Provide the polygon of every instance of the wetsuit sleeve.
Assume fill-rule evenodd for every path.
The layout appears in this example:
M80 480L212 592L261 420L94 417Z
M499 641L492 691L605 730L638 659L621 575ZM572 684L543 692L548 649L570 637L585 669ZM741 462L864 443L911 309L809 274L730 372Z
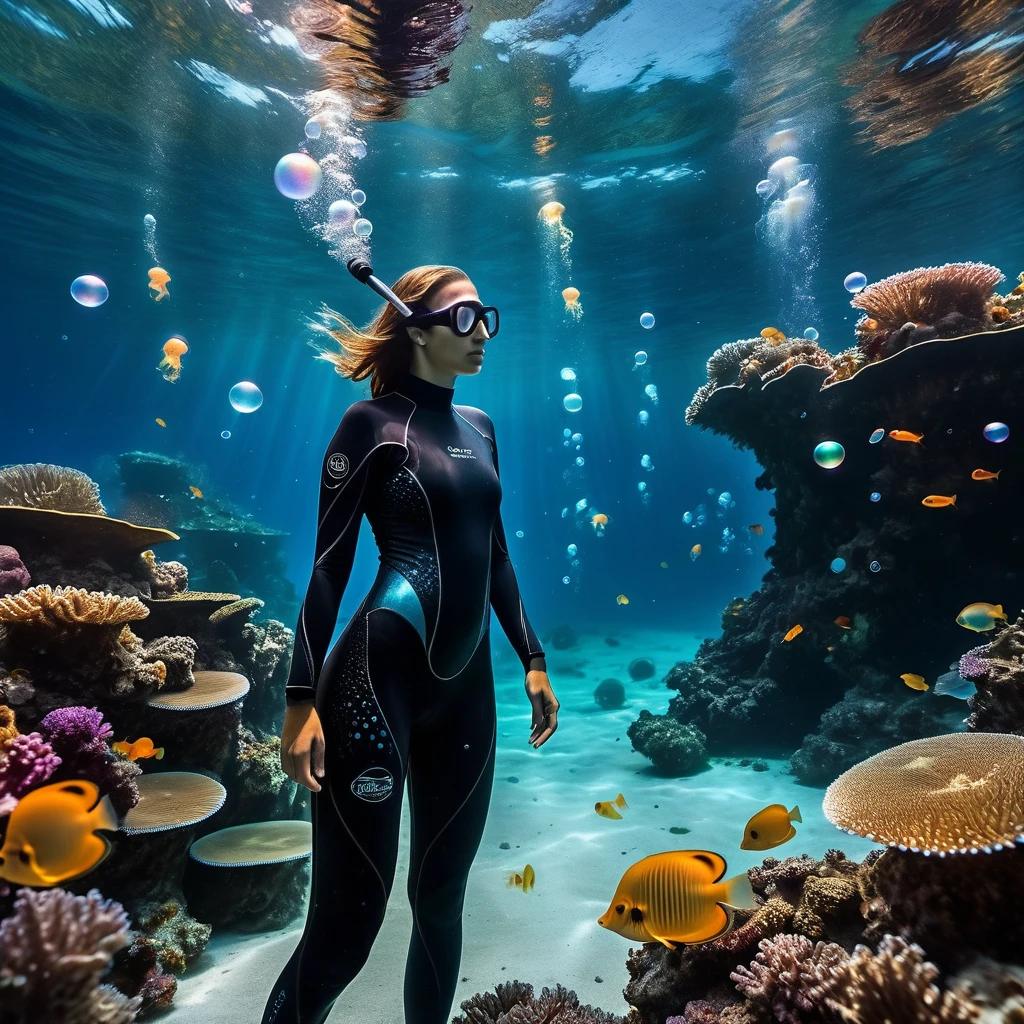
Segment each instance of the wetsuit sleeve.
M490 601L505 634L522 662L525 671L532 669L546 670L543 649L526 616L514 569L509 556L507 542L499 508L492 531L491 546L491 578ZM491 446L495 469L498 474L497 448L492 427L488 439Z
M373 468L375 442L372 418L360 403L347 410L325 455L322 467L314 564L298 620L292 662L286 686L287 705L311 702L315 697L317 683L335 627L342 597L352 568L368 481Z

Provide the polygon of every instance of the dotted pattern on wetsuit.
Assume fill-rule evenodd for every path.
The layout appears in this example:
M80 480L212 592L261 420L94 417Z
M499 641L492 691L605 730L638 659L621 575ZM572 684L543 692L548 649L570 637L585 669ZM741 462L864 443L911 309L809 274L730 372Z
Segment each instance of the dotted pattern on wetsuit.
M392 739L379 706L373 693L367 673L367 623L365 614L353 622L346 638L346 647L343 660L332 687L328 719L331 736L340 738L345 754L365 761L393 754Z
M439 571L429 508L422 490L408 470L402 467L388 477L370 501L366 512L382 555L382 561L402 574L410 583L417 595L423 608L429 638L437 620L439 597ZM421 530L425 541L412 553L394 551L387 541L390 531L381 528L389 520L401 521L407 529L411 526Z

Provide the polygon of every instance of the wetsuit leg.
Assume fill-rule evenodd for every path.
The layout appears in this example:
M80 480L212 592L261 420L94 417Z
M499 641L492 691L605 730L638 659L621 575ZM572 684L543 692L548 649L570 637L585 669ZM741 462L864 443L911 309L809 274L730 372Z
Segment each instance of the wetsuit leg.
M325 773L320 794L312 794L313 868L309 909L302 937L270 995L262 1024L322 1024L339 995L365 964L384 917L396 867L404 780L408 763L410 729L429 673L419 634L406 620L388 609L356 614L324 665L316 702L326 744Z
M488 638L486 634L466 668L456 678L431 683L434 699L428 711L417 722L410 739L409 782L412 834L411 862L408 888L414 921L405 978L405 1024L446 1024L450 1019L462 954L462 912L467 880L484 829L493 782L495 739L495 699Z

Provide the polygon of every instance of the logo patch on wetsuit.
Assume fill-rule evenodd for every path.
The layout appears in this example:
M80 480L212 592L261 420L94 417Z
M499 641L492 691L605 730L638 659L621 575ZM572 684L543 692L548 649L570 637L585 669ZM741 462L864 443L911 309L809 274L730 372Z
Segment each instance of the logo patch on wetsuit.
M336 479L341 479L347 475L349 468L349 463L348 459L344 454L338 453L333 453L329 458L327 464L327 470L330 476Z
M392 792L394 785L393 775L384 767L375 767L367 770L357 777L351 784L350 788L354 795L368 802L380 802L387 798Z
M447 450L450 456L454 458L469 459L476 459L476 456L472 454L472 450L467 448L465 449L451 446L447 446Z

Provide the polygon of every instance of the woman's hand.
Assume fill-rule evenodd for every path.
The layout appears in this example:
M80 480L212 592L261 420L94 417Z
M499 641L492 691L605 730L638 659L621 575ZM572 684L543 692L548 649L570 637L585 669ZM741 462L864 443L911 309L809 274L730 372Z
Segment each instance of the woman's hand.
M292 780L313 792L319 792L321 787L317 779L323 778L325 745L321 724L314 705L311 703L287 706L281 738L281 764L284 771Z
M532 721L532 731L529 741L537 749L547 741L557 728L557 715L560 705L553 692L546 671L532 670L527 673L525 687L533 708Z

